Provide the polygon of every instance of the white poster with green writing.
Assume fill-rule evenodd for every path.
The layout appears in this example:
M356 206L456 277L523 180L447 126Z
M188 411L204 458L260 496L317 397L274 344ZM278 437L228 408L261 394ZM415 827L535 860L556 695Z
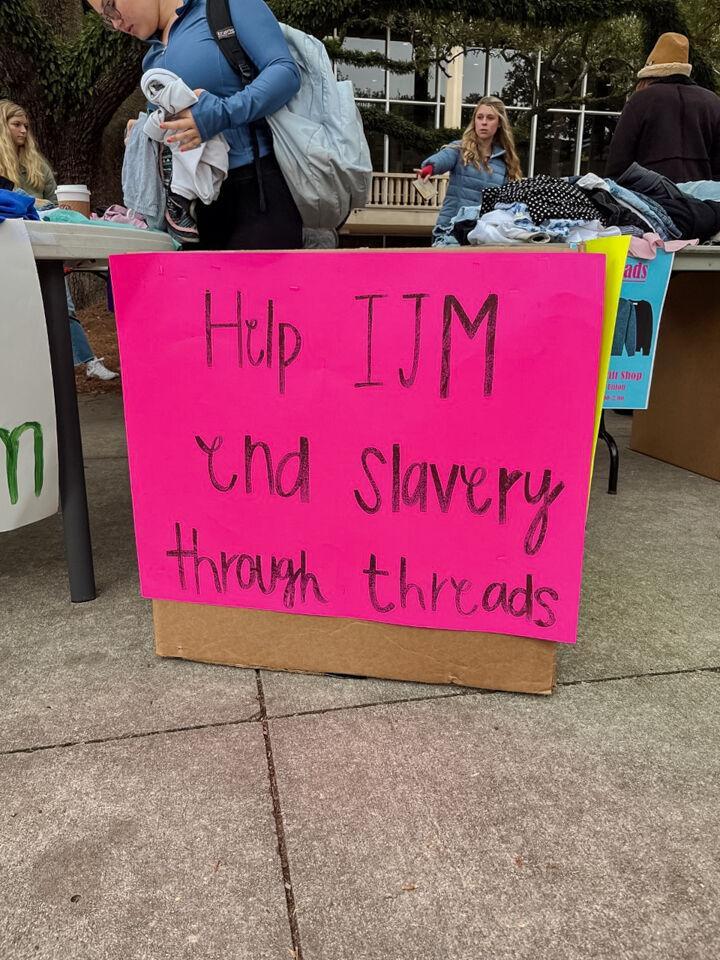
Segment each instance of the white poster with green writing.
M9 530L43 519L58 510L58 460L54 395L45 317L37 272L30 241L23 221L7 220L0 225L0 531Z

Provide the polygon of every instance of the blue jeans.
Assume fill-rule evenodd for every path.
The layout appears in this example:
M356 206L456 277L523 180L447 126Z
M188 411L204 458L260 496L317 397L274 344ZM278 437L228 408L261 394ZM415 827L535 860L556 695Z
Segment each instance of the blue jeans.
M620 186L612 180L607 181L609 192L618 199L623 201L633 207L644 219L648 221L662 239L675 239L680 237L681 233L661 205L651 198L634 192Z
M634 302L621 298L619 303L611 352L611 356L622 356L624 346L628 356L634 356L637 350L637 324L636 307Z
M94 358L94 353L90 345L86 334L76 316L76 308L70 290L69 286L66 279L66 295L68 312L70 320L70 330L74 365L85 363Z

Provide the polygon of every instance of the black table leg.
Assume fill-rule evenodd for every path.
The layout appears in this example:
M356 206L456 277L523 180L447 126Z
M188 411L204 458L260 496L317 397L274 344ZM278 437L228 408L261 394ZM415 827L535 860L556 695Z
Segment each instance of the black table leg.
M63 267L62 261L38 260L37 265L44 305L48 333L56 409L59 468L60 500L70 587L70 597L73 602L82 602L96 599L96 594L81 437Z
M617 445L612 435L607 432L604 419L604 410L601 414L601 418L598 436L600 439L604 440L608 447L610 458L610 466L609 475L608 494L617 494L617 488L619 468L619 453Z

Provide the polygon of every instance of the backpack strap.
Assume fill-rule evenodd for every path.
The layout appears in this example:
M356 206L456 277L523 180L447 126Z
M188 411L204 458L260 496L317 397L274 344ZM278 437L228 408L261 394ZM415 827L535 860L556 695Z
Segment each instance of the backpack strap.
M240 76L245 87L257 76L257 70L248 57L238 38L232 22L229 6L229 0L207 0L206 7L206 16L210 30L221 51L230 65Z
M232 20L229 7L229 0L206 0L206 18L212 35L225 58L240 78L244 87L254 80L258 72L255 66L250 60L238 39ZM250 131L254 163L258 187L260 210L265 213L266 208L257 132L257 122L252 122L247 125Z

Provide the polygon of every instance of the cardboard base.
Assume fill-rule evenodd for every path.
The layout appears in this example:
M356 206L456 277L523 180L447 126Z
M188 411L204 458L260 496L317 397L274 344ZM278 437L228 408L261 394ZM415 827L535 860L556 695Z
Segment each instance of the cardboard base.
M720 275L713 272L697 273L677 273L672 276L660 328L648 411L635 411L631 439L631 449L720 481L720 315Z
M552 694L555 677L555 643L505 635L413 628L356 620L277 613L239 608L153 600L156 652L160 656L247 667L313 673L334 673L539 694Z

